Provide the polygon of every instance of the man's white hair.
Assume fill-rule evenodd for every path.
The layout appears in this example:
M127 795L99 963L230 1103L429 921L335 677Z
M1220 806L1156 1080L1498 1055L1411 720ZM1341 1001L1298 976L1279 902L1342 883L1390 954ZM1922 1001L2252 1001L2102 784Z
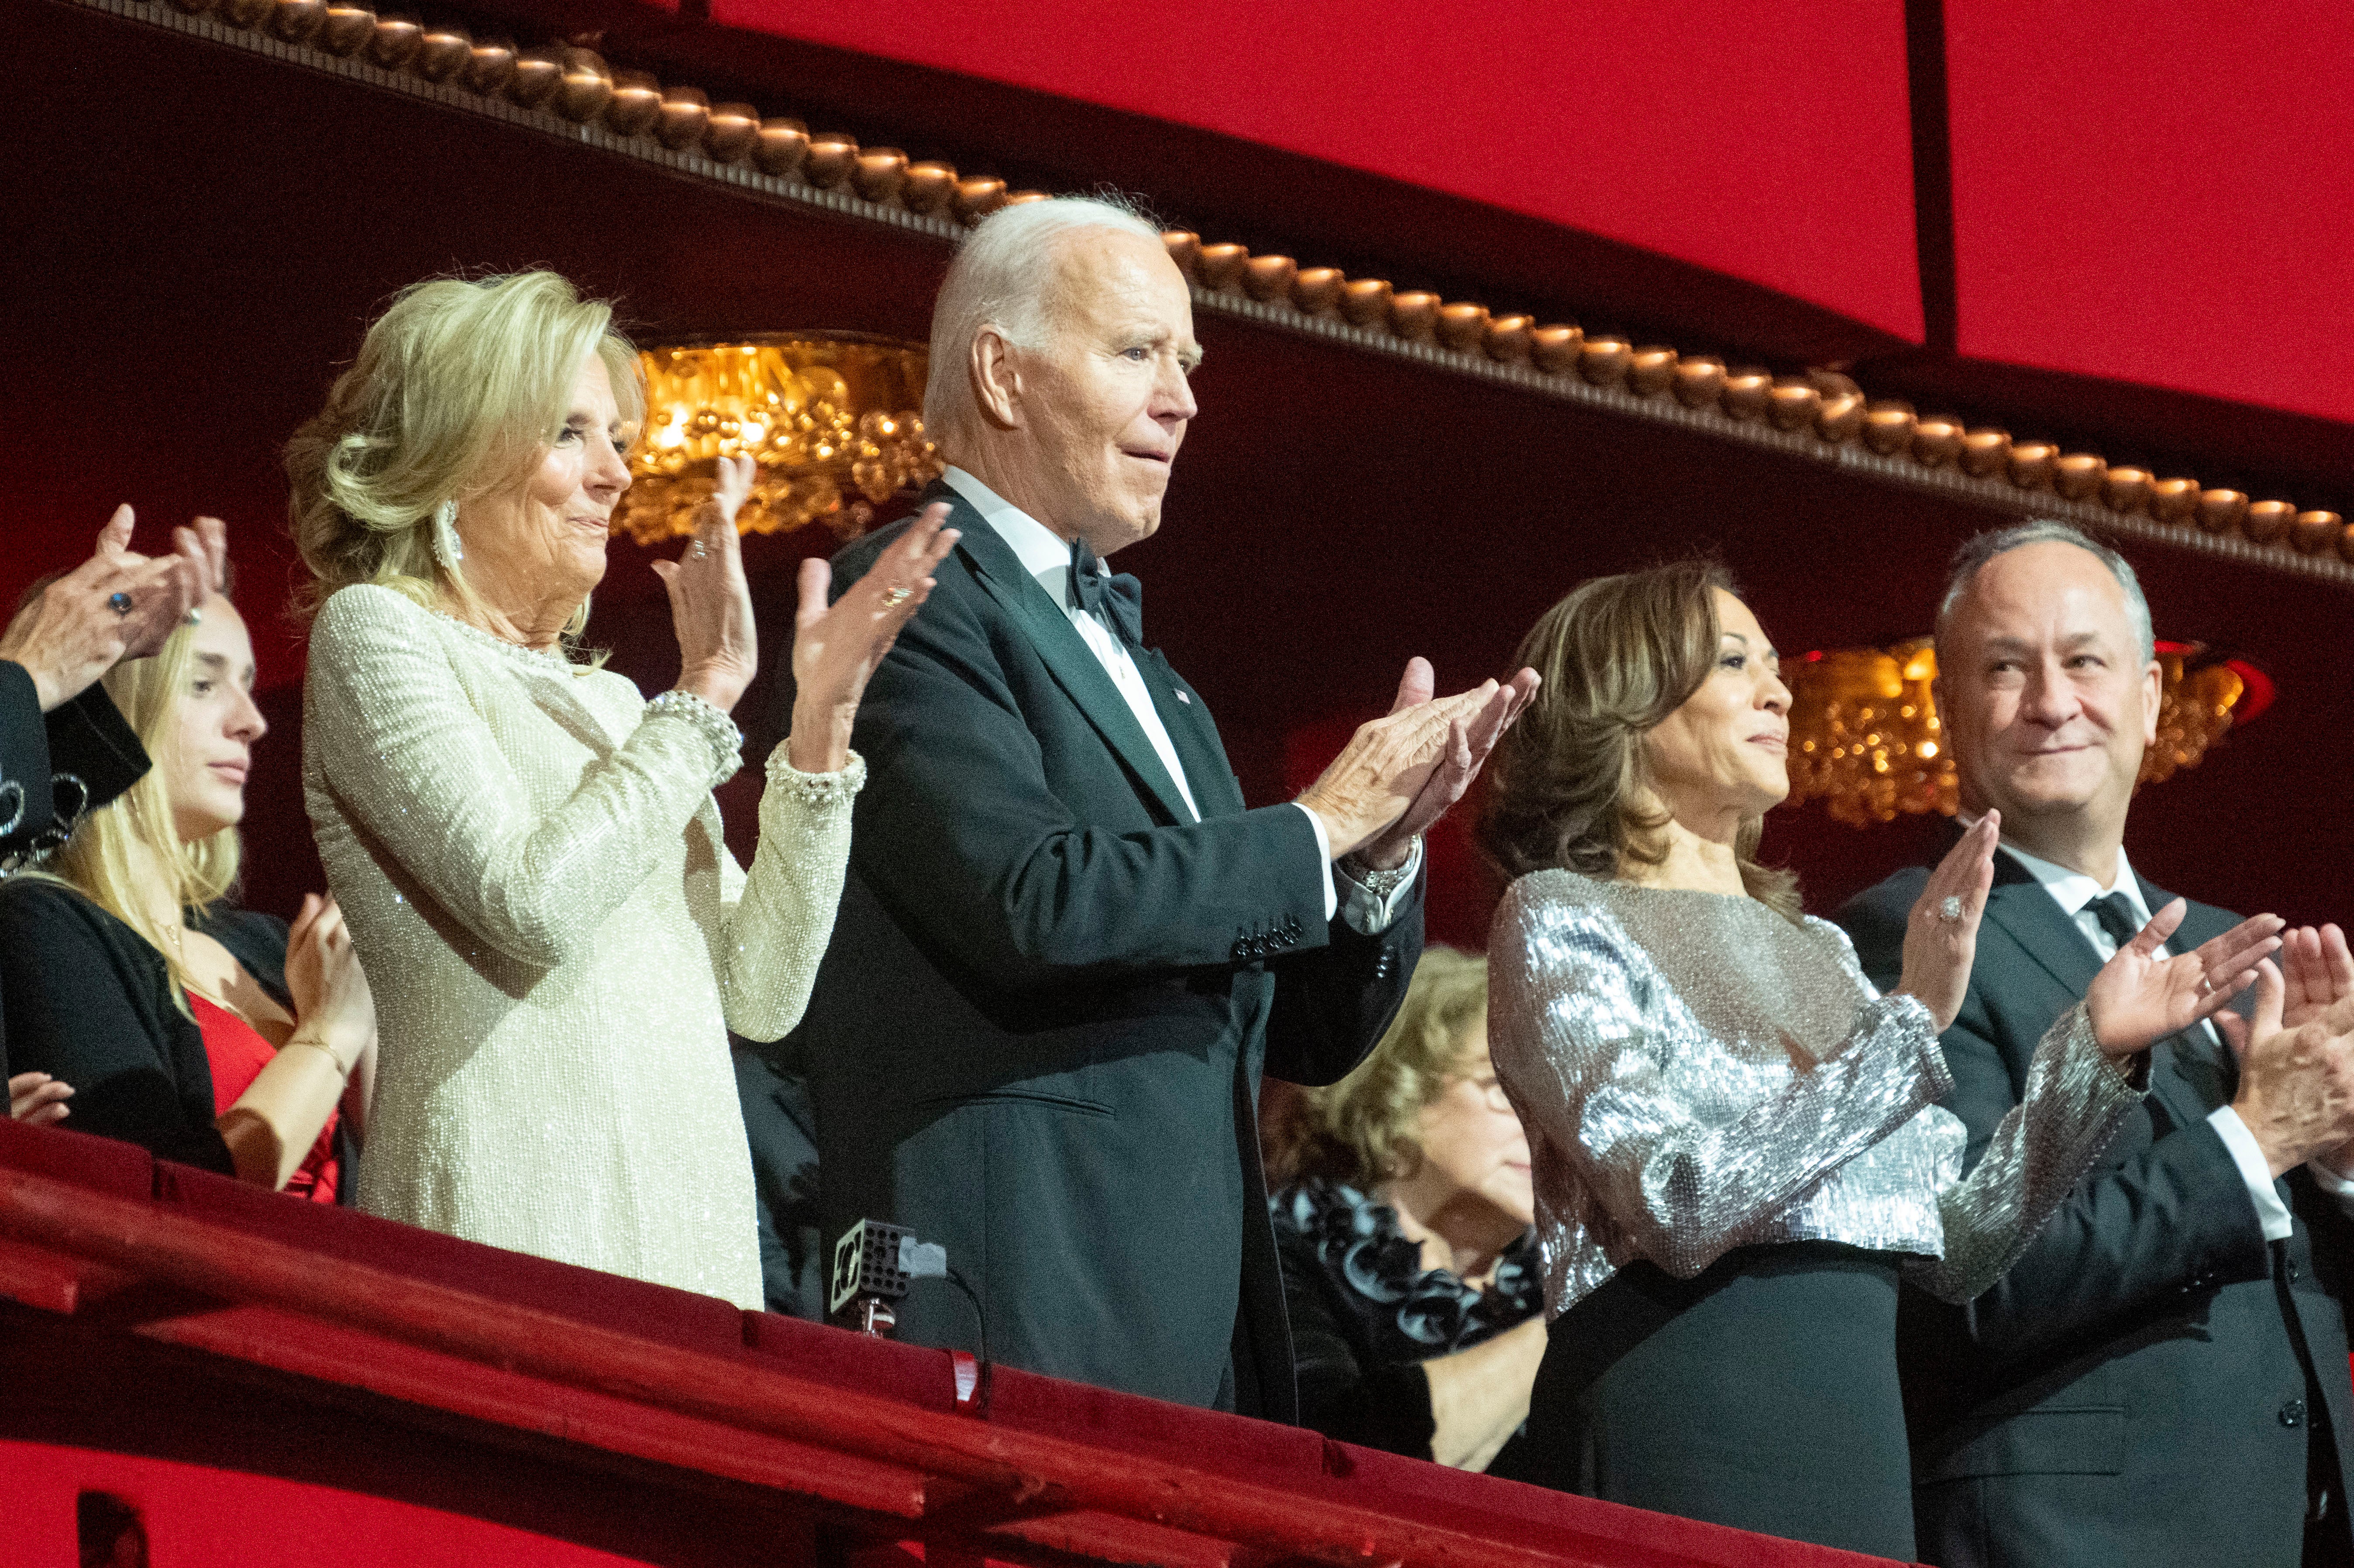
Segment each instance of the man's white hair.
M935 440L961 429L978 412L970 378L969 349L982 327L994 324L1016 347L1042 348L1051 335L1055 243L1066 235L1088 229L1123 230L1160 244L1161 232L1141 211L1119 196L1090 197L1063 196L1002 208L976 226L951 263L935 302L923 418Z

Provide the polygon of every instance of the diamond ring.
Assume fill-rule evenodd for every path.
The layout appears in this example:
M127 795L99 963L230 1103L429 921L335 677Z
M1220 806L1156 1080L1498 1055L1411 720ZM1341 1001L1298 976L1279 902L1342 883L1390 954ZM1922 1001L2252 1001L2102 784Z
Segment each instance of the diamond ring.
M1946 922L1959 922L1963 916L1964 906L1962 899L1956 895L1947 895L1939 904L1936 911L1939 917Z

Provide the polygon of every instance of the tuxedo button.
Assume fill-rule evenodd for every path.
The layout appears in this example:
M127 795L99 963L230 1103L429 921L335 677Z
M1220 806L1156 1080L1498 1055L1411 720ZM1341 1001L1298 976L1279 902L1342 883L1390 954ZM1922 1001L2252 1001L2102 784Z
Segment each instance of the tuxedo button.
M2292 1398L2282 1405L2278 1412L2278 1420L2284 1426L2294 1428L2304 1425L2306 1413L2306 1402L2301 1398Z

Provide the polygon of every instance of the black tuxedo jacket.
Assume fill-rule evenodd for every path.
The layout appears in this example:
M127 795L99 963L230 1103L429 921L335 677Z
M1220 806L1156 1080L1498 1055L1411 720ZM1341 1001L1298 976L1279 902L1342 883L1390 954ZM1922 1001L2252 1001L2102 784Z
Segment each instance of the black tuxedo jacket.
M1370 938L1325 916L1316 837L1307 816L1288 804L1248 811L1204 702L1156 652L1136 655L1202 813L1193 822L1129 708L1074 627L992 527L943 486L963 536L864 695L854 740L867 763L843 904L805 1019L785 1046L812 1087L820 1155L820 1207L828 1243L858 1218L887 1219L939 1244L984 1305L990 1354L1011 1365L1197 1405L1292 1420L1296 1404L1282 1287L1257 1146L1256 1096L1262 1069L1310 1085L1343 1075L1379 1038L1401 1000L1422 946L1420 891L1389 931ZM899 1316L902 1339L978 1349L973 1308L942 1280L917 1283ZM894 526L852 545L834 560L836 592L858 578L902 530Z
M2291 1240L2267 1245L2240 1171L2206 1118L2236 1093L2236 1064L2201 1029L2153 1047L2149 1096L2005 1279L1966 1309L1907 1299L1903 1340L1914 1450L1918 1542L1929 1563L2144 1568L2159 1563L2294 1568L2301 1560L2309 1446L2318 1437L2343 1509L2348 1436L2354 1434L2342 1295L2354 1227L2301 1170L2279 1184L2297 1220ZM2050 1022L2082 996L2100 966L2096 949L2025 868L2000 851L1967 1000L1943 1043L1956 1085L1946 1105L1968 1124L1972 1162L2022 1091L2031 1055ZM1885 989L1900 975L1904 919L1927 874L1913 868L1859 895L1838 913L1868 973ZM2168 949L2182 952L2229 929L2239 916L2194 902ZM2141 891L2153 913L2174 896L2145 881Z

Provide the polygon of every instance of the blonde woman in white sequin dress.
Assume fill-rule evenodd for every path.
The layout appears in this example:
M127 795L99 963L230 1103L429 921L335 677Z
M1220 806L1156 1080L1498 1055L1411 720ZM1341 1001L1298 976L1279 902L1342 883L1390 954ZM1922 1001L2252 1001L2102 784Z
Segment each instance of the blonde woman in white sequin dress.
M738 769L740 736L727 715L758 668L753 615L731 518L750 483L749 462L722 462L717 493L679 561L661 564L682 653L678 685L651 701L571 648L605 568L608 518L631 481L624 460L643 405L632 350L610 329L609 308L546 272L416 285L388 309L288 454L296 541L316 580L303 735L305 798L330 880L376 987L381 1053L358 1202L371 1213L502 1246L760 1306L755 1190L725 1034L777 1039L798 1022L832 926L864 766L846 745L864 680L931 587L930 570L956 537L930 515L829 610L823 562L801 568L792 732L768 760L758 853L748 874L727 852L712 789Z

